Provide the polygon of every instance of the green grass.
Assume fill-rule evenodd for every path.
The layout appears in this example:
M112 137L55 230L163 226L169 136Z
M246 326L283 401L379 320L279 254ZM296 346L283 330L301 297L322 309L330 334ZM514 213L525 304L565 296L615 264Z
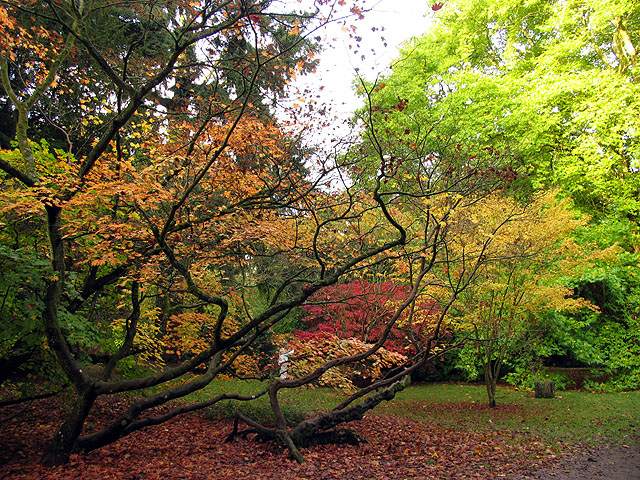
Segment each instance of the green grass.
M485 387L481 385L434 384L413 386L400 393L395 401L385 405L379 410L384 413L405 415L423 421L441 424L449 427L478 430L489 429L501 429L532 433L550 441L558 441L597 443L602 441L609 442L637 443L640 430L640 391L620 393L593 393L578 391L560 391L555 399L535 399L531 392L520 392L508 387L498 387L497 402L498 406L495 410L488 407Z
M507 430L534 434L549 442L559 441L596 443L605 442L637 443L640 430L640 391L621 393L591 393L579 391L560 391L555 399L535 399L531 392L520 392L508 387L498 387L497 399L498 409L488 408L485 386L481 385L457 384L427 384L411 386L399 393L394 401L382 404L374 411L384 414L399 415L445 427L472 430ZM299 421L315 411L332 409L345 395L330 389L306 389L281 390L279 397L284 414L291 422ZM250 402L223 401L208 409L209 414L218 418L231 418L239 411L259 422L273 423L273 419L268 400L265 396ZM189 399L194 400L203 399L222 392L233 392L250 395L261 390L263 383L256 382L217 381Z
M278 396L283 413L289 422L296 423L311 415L315 411L329 410L339 403L346 394L327 388L299 389L282 389ZM233 418L236 413L241 413L259 422L267 424L274 424L274 419L267 394L251 401L224 400L207 409L207 413L214 418ZM201 401L222 393L236 393L242 395L251 395L256 394L266 387L266 383L255 381L243 381L245 382L220 380L211 383L208 387L187 397L186 401Z

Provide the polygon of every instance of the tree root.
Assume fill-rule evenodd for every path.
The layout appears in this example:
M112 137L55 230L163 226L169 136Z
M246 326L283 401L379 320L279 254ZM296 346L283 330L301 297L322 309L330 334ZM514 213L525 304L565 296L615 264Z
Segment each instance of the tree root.
M241 414L236 414L233 431L224 439L226 443L232 442L236 436L240 436L246 439L249 434L256 434L258 440L265 441L276 440L278 431L277 429L269 428L258 423ZM239 430L239 425L240 421L251 427L243 430Z
M344 444L357 445L367 441L355 432L347 429L335 428L339 425L350 421L362 419L365 413L383 401L387 401L393 398L397 392L405 388L407 384L406 378L391 385L361 402L353 406L337 410L333 410L303 421L291 430L266 427L240 414L236 415L233 431L228 435L225 441L229 442L239 435L245 438L250 434L257 434L256 439L263 441L273 441L289 450L291 458L300 463L304 463L304 459L299 449L318 445L335 444ZM250 428L239 431L240 422L244 423Z
M348 429L335 429L327 431L316 431L311 435L307 435L302 438L294 440L290 432L282 430L266 427L248 418L241 414L237 414L234 423L233 431L226 437L225 442L232 442L236 436L240 436L246 439L248 435L255 434L258 441L273 441L289 450L290 456L299 463L304 463L304 458L298 448L306 448L314 446L330 444L343 444L356 445L368 442L356 432ZM241 430L239 428L240 422L247 424L249 428Z

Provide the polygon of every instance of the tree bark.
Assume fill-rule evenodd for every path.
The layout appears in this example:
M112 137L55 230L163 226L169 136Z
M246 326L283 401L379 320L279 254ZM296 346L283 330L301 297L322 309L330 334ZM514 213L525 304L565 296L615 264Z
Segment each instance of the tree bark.
M347 408L336 410L332 410L316 417L304 421L298 424L292 432L292 437L298 447L304 447L310 445L319 431L326 431L335 427L340 424L349 422L355 420L360 420L364 417L365 413L372 409L382 402L392 400L398 392L402 391L408 384L408 376L404 378L359 403Z
M489 375L485 377L485 381L487 390L489 407L492 408L497 408L496 399L496 393L497 383L496 379Z
M64 422L47 447L41 458L40 463L47 466L61 465L67 462L74 449L77 440L81 433L86 418L97 396L92 388L80 394L65 422Z

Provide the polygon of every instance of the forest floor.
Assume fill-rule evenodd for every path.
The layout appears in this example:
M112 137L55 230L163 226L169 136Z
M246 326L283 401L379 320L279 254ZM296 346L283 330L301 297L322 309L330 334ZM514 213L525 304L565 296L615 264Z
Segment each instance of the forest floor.
M629 480L640 479L640 449L637 442L627 445L589 445L545 442L532 433L507 430L468 430L394 415L373 413L349 426L367 439L368 443L357 446L322 446L302 450L306 463L301 465L289 460L284 452L274 444L257 442L251 437L224 443L225 438L232 428L232 420L211 418L203 412L188 414L156 427L137 432L97 451L73 456L67 465L45 469L37 464L40 453L65 414L58 399L35 401L18 415L0 425L0 479L75 479L162 480L263 479L313 480L336 479L464 479L481 478L590 480L595 479ZM123 399L111 398L101 403L87 423L88 429L97 428L123 407ZM19 411L19 406L0 410L0 421ZM476 409L488 408L478 404Z

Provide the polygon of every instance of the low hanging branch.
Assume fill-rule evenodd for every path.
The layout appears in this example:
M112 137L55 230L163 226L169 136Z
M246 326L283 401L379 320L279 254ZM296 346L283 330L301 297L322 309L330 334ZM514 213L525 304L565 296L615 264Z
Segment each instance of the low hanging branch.
M446 308L441 311L432 337L428 340L425 350L417 357L413 363L392 373L390 377L376 380L371 386L362 389L332 410L303 421L290 429L281 409L278 397L279 390L283 388L292 388L308 385L332 368L358 361L370 356L379 350L387 339L392 328L406 309L413 304L421 288L422 281L433 266L433 261L422 258L422 267L413 282L412 290L406 299L396 310L376 343L365 352L347 357L339 358L326 362L310 374L298 379L276 379L268 390L271 407L276 419L275 428L262 425L241 414L237 415L233 430L227 438L229 442L238 435L245 437L250 434L256 434L258 439L275 441L287 448L292 458L301 463L305 461L299 449L319 444L332 443L358 444L364 441L360 436L349 430L335 428L339 425L362 419L366 413L384 401L390 401L409 384L409 375L428 361L438 356L448 349L434 355L428 355L440 336L440 328L449 307L463 286L456 289ZM247 424L250 428L240 431L239 422Z
M290 432L286 427L269 428L254 421L241 414L237 415L234 424L234 430L227 436L227 441L231 441L238 435L245 437L250 434L256 434L260 440L271 440L283 444L289 450L291 457L300 463L305 461L299 449L322 444L341 444L345 443L354 445L367 442L353 431L344 429L332 430L338 425L352 421L361 420L368 411L374 408L382 402L391 400L408 385L408 377L404 376L401 380L395 382L359 403L343 409L333 410L321 415L301 422ZM240 421L246 424L251 428L240 431L239 426ZM282 417L282 412L278 411L275 415Z

